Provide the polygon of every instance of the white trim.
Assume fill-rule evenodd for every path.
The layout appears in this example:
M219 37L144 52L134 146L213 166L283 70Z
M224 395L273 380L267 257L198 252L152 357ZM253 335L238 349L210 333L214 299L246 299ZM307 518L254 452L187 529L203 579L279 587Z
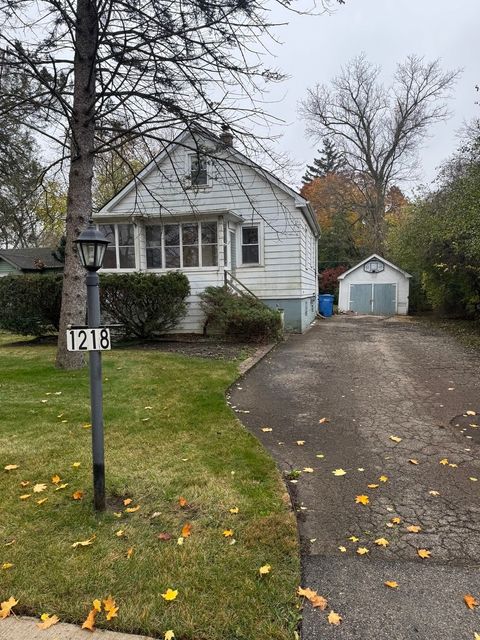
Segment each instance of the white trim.
M412 278L411 274L403 270L387 260L378 254L372 254L367 258L362 261L344 273L337 278L338 280L342 280L348 275L356 270L361 267L368 262L373 259L377 259L383 262L395 270L399 272L407 278Z
M236 235L239 236L237 240L237 250L240 249L237 252L237 267L244 268L260 267L264 266L263 253L264 242L263 231L263 226L260 221L253 223L245 223L239 227L240 233ZM243 262L243 246L257 246L256 244L248 245L243 245L243 229L257 228L258 232L258 262ZM238 260L238 255L241 259Z

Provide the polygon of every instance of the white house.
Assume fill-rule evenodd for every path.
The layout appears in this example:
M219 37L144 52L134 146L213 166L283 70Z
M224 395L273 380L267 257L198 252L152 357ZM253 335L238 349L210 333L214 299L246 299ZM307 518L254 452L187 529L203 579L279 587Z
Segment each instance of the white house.
M411 275L401 269L377 254L373 254L353 267L338 278L340 285L338 307L340 312L352 311L360 314L383 315L404 315L408 314L409 282Z
M174 332L202 333L204 321L198 295L208 286L222 286L226 282L241 290L245 287L270 307L284 310L286 329L303 332L315 318L317 305L317 241L319 229L312 207L302 196L233 147L231 134L227 129L218 137L205 130L182 132L137 176L107 203L93 218L111 241L106 253L103 271L117 273L136 271L161 274L173 269L183 271L189 278L191 290L187 315Z

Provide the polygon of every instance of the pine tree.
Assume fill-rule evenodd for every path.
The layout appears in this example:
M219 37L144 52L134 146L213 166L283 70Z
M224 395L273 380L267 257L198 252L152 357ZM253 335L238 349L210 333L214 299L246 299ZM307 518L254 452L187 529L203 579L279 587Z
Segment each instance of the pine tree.
M323 150L318 150L320 157L313 160L313 165L308 165L302 180L305 185L318 177L322 177L326 175L340 171L345 166L345 162L342 155L335 147L334 143L330 139L326 138L323 141Z

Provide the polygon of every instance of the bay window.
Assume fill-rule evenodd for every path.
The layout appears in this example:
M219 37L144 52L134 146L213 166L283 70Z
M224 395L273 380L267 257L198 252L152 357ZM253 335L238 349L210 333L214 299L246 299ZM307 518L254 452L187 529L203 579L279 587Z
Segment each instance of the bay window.
M165 268L170 269L218 266L218 234L216 221L205 222L171 223L163 225L145 225L146 237L147 269L158 269Z
M148 225L146 228L146 250L147 268L160 269L163 267L162 250L162 227L159 225Z
M117 224L102 224L98 225L99 229L105 234L110 243L107 247L103 263L103 268L108 269L135 269L136 265L135 256L134 231L134 225L130 223Z

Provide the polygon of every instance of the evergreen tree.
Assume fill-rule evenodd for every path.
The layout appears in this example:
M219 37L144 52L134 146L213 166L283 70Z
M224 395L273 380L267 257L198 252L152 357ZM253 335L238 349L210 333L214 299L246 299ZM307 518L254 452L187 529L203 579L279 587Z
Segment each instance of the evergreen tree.
M313 160L313 165L308 165L302 180L305 185L318 177L323 177L331 173L339 172L345 165L344 159L341 153L337 151L333 143L330 139L326 138L323 141L323 150L318 150L320 157Z

